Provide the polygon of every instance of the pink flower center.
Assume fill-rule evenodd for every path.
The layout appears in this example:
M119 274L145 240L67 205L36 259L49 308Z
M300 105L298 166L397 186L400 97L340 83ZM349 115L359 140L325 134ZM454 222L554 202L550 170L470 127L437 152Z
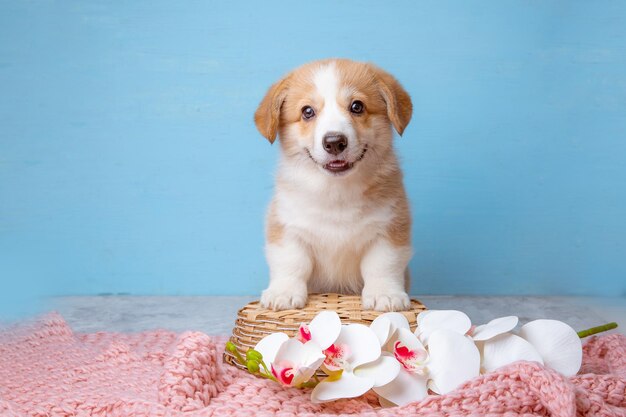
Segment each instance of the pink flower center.
M289 361L282 361L280 362L271 364L271 371L274 377L280 382L285 385L290 385L294 377L295 371L293 364Z
M406 370L412 373L423 375L425 372L425 366L424 364L428 356L426 350L422 349L418 349L412 350L399 340L394 343L394 355L404 368Z
M307 324L303 323L302 323L299 328L297 338L300 342L305 343L311 340L311 333L309 328Z
M347 363L347 359L351 352L349 348L346 344L333 344L323 352L326 357L324 361L324 365L328 370L333 371L337 371L345 368Z

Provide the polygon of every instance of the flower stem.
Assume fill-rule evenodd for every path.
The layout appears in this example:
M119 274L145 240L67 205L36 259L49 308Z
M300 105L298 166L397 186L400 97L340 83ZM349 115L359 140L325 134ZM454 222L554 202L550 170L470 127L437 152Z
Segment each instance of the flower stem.
M264 361L261 361L260 363L263 368L268 375L272 375L272 374L268 368Z
M589 336L603 332L614 329L618 327L618 325L616 322L612 322L603 325L584 330L580 331L577 333L580 338L584 338Z
M232 353L234 354L236 358L239 362L241 364L245 366L246 364L246 362L242 356L238 351L239 350L234 350Z
M275 382L279 382L274 376L270 374L266 374L263 372L259 372L256 374L264 378L271 380Z
M268 368L264 361L261 360L259 363L261 365L265 372L261 371L258 372L258 374L267 379L274 380L272 381L279 382L273 375L271 371Z

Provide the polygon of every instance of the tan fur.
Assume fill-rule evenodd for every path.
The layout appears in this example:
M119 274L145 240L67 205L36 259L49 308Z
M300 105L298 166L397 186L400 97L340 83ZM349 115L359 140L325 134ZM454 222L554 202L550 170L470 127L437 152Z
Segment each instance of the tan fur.
M281 108L286 94L287 79L283 79L273 85L272 85L255 113L254 119L259 132L272 143L274 142L279 128L279 120Z
M266 226L266 238L268 243L278 243L283 238L284 234L284 225L280 221L276 215L275 209L275 205L271 204L268 212Z
M397 246L409 246L411 243L411 222L410 211L404 188L401 179L402 179L400 169L391 172L387 175L375 175L372 184L364 193L373 203L390 200L395 201L394 212L394 216L392 220L386 228L386 235L393 244Z

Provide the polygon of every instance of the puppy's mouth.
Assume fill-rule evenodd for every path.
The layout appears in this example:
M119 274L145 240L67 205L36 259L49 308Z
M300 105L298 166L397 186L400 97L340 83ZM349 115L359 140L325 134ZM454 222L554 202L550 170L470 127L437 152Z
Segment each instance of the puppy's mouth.
M346 161L347 160L335 160L328 163L323 166L326 170L336 173L347 171L353 167L354 163Z
M309 148L305 148L308 155L313 162L322 167L326 170L332 173L337 174L343 173L348 171L353 168L355 164L361 160L365 155L367 151L367 145L365 145L361 153L353 162L342 159L333 160L325 164L321 164L315 160L308 149Z

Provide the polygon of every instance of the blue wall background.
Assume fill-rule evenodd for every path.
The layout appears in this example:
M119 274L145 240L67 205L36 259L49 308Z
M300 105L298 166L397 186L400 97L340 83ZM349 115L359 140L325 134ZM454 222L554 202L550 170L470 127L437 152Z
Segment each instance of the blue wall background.
M0 2L0 274L4 297L15 305L36 295L123 293L138 294L256 294L266 285L267 271L262 250L264 211L272 192L272 178L279 148L270 146L256 131L251 116L267 87L289 69L316 58L339 56L375 62L398 77L414 98L415 117L398 144L415 219L415 256L411 264L414 293L626 295L626 3L619 1L368 2L150 1L17 1Z

